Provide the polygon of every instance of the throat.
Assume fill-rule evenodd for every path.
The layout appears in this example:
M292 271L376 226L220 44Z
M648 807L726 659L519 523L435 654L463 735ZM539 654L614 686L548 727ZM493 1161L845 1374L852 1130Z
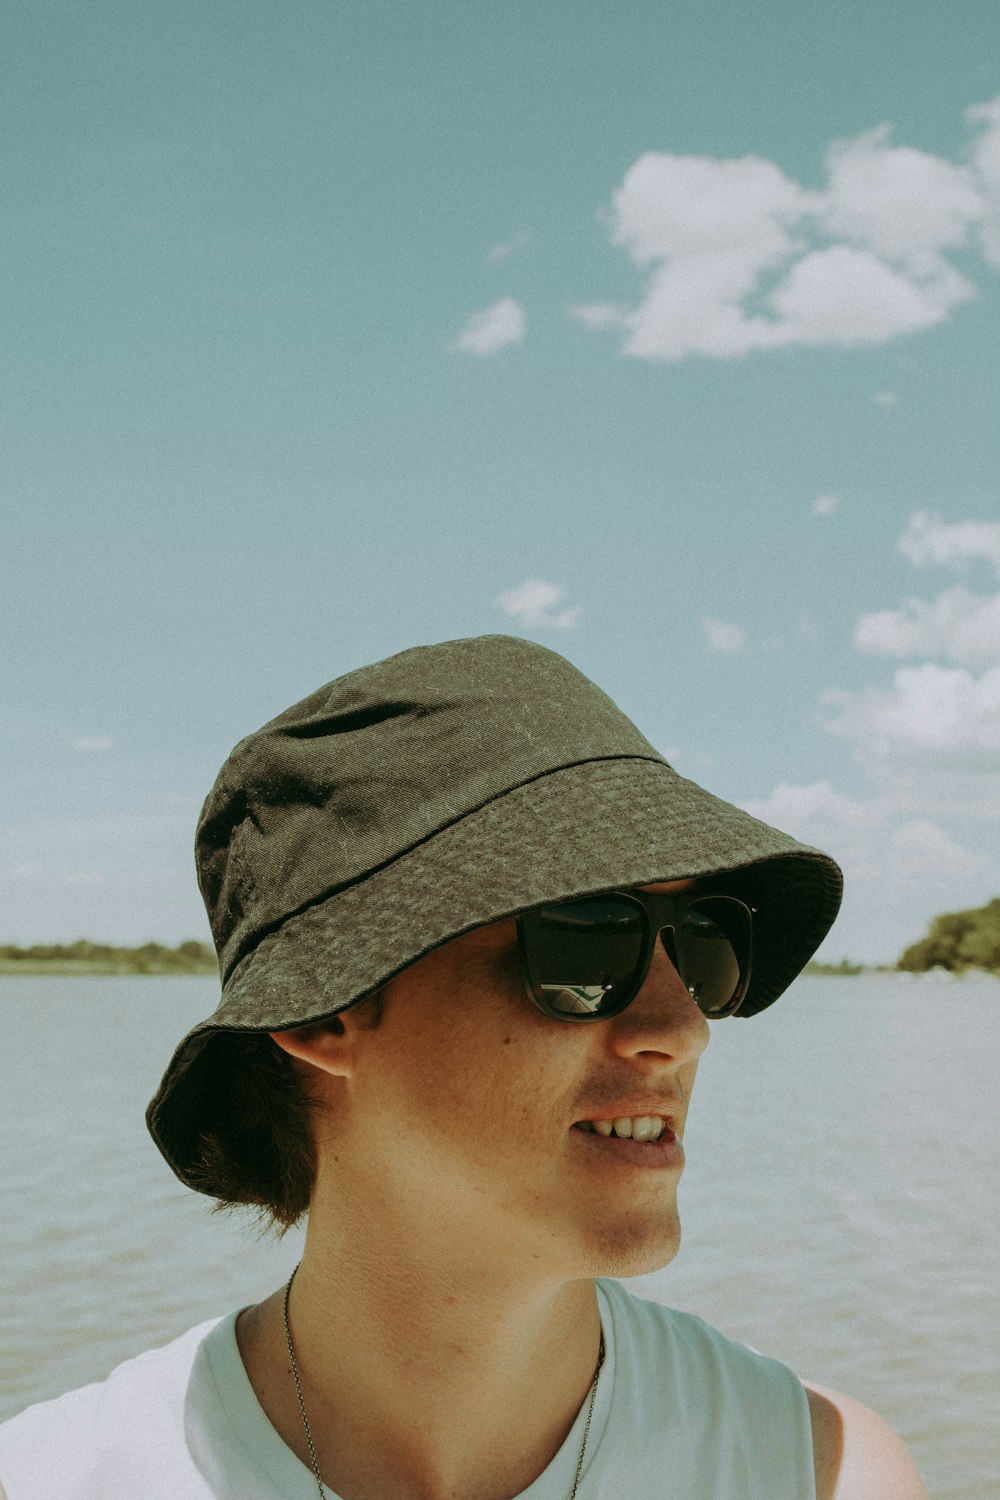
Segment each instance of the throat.
M573 1282L551 1299L526 1298L504 1318L497 1307L486 1319L441 1288L424 1287L419 1315L397 1321L391 1332L380 1317L364 1317L364 1296L335 1298L340 1326L335 1335L323 1313L331 1307L320 1283L308 1281L305 1264L294 1282L289 1303L289 1325L322 1482L344 1495L363 1494L367 1500L441 1500L457 1494L474 1494L482 1500L506 1500L530 1487L557 1455L592 1390L601 1331L594 1283ZM288 1446L312 1469L285 1345L281 1293L241 1317L236 1332L246 1371L265 1413Z

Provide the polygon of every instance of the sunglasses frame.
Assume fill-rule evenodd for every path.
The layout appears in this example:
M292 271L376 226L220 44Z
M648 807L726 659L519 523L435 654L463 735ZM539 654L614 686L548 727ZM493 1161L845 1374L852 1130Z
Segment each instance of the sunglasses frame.
M707 899L732 901L747 914L747 935L745 961L733 945L740 972L739 982L727 1005L709 1010L699 1007L709 1019L720 1019L737 1013L746 997L751 977L754 908L738 896L704 887L696 887L688 891L667 894L650 892L637 888L614 889L547 903L517 915L517 931L526 992L537 1007L550 1018L573 1023L588 1023L610 1019L622 1013L638 994L646 980L660 933L667 929L674 930L692 906ZM597 1013L563 1012L550 1005L546 998L532 950L533 925L543 910L610 898L621 898L643 910L643 945L631 985L605 1009ZM672 965L679 971L667 949Z

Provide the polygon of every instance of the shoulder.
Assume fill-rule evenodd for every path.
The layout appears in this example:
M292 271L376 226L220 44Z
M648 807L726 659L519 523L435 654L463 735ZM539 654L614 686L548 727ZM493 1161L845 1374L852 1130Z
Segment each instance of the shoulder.
M874 1411L844 1394L805 1382L813 1435L818 1500L927 1500L927 1493L915 1464L898 1436Z
M35 1495L58 1492L67 1497L119 1494L116 1487L101 1489L100 1475L138 1449L153 1451L160 1436L173 1432L182 1421L186 1393L200 1348L220 1319L195 1326L167 1345L143 1352L117 1366L105 1380L74 1389L61 1396L31 1406L0 1425L0 1478L10 1500L32 1500Z
M727 1337L696 1316L638 1299L613 1282L600 1282L616 1324L638 1350L658 1348L657 1365L666 1356L680 1377L682 1399L693 1395L688 1420L696 1421L701 1410L705 1421L716 1428L722 1412L735 1419L742 1412L747 1427L765 1439L770 1431L780 1447L787 1444L789 1431L802 1432L802 1467L815 1467L817 1500L928 1500L918 1471L899 1437L875 1412L843 1394L801 1381L787 1366Z
M188 1376L193 1362L207 1335L227 1320L214 1319L193 1327L166 1344L138 1353L114 1367L105 1379L70 1390L63 1394L30 1406L0 1426L0 1443L23 1427L44 1431L47 1423L89 1423L108 1405L142 1390L166 1394L173 1386L182 1387Z
M788 1367L740 1342L730 1338L695 1314L639 1298L619 1285L601 1280L599 1284L607 1299L614 1324L628 1342L629 1348L640 1356L656 1357L658 1362L666 1360L689 1375L696 1369L714 1385L732 1386L735 1394L747 1399L760 1394L761 1385L792 1386L802 1400L800 1381Z
M808 1404L804 1387L789 1367L731 1339L693 1314L646 1301L602 1282L612 1321L614 1398L621 1401L649 1469L672 1474L677 1494L736 1495L771 1500L798 1500L813 1495L813 1453Z
M607 1297L618 1354L615 1380L641 1387L650 1382L659 1393L670 1391L669 1410L682 1415L687 1431L705 1443L719 1442L723 1434L730 1445L753 1445L763 1453L773 1446L808 1454L810 1447L808 1408L802 1384L788 1366L728 1337L696 1315L636 1297L623 1288L602 1282L601 1287Z

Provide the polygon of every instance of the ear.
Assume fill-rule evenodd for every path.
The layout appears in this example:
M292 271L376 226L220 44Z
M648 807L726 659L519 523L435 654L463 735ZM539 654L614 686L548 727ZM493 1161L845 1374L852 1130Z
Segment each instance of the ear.
M269 1032L271 1039L287 1054L333 1077L350 1077L354 1070L356 1027L345 1024L338 1016L288 1030Z

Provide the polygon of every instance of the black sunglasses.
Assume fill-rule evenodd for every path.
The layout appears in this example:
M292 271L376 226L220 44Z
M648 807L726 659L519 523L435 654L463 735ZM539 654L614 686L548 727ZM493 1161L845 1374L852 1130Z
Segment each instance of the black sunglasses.
M546 1016L581 1023L618 1016L637 995L650 969L658 934L678 975L703 1013L714 1018L735 1014L745 998L751 974L752 908L734 896L695 890L663 895L634 888L554 903L521 914L516 920L527 991Z

